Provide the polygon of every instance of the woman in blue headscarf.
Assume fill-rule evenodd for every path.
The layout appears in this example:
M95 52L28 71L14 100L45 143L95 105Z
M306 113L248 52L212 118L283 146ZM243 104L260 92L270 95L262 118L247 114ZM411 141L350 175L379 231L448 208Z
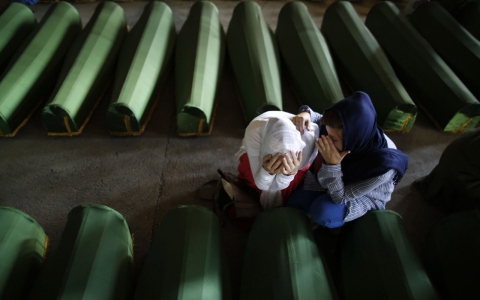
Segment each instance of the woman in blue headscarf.
M343 226L345 222L351 221L360 217L370 210L385 209L385 205L390 199L394 188L400 181L408 167L408 157L396 148L394 144L377 124L376 119L376 112L369 96L363 92L355 92L353 95L338 102L326 109L323 116L313 111L307 106L302 106L298 115L292 119L298 130L302 132L307 128L310 122L318 123L320 127L320 138L316 141L316 146L323 161L320 168L309 174L302 185L292 193L288 200L288 206L300 209L309 214L313 221L322 226L330 228L337 228Z

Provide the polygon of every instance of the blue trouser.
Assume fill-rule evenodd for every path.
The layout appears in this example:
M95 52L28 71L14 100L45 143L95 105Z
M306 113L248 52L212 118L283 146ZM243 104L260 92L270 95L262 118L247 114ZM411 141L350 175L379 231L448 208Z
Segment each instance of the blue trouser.
M343 219L345 218L346 208L344 204L335 204L328 193L316 191L305 191L303 182L290 196L286 204L290 207L299 209L310 215L311 219L316 223L322 226L330 228L337 228L344 225Z

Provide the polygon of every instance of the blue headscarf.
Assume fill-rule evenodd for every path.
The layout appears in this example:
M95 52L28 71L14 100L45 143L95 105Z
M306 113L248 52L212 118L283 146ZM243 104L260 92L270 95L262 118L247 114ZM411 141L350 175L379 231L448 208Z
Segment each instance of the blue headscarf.
M396 175L394 178L394 185L398 184L406 171L408 167L408 156L396 149L392 149L388 148L386 139L383 131L377 124L376 119L376 112L369 96L363 92L355 92L353 95L338 102L326 109L325 111L335 111L341 119L343 124L343 150L350 150L350 153L345 156L341 162L341 166L343 174L343 180L345 184L352 183L382 175L392 169L396 169ZM321 134L326 135L326 128L322 124Z

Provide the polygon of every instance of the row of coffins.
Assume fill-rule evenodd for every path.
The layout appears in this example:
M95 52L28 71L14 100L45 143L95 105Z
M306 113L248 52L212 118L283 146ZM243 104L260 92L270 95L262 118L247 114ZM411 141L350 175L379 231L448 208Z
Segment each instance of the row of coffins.
M369 94L376 109L379 123L386 131L408 132L413 126L417 113L417 106L423 109L440 130L459 133L474 128L480 120L480 87L476 79L480 60L480 42L475 38L476 10L473 6L456 20L437 2L423 3L406 19L391 2L380 2L370 10L364 24L349 1L335 1L326 10L320 29L316 26L302 2L288 2L280 12L275 34L263 17L260 6L252 1L244 1L236 5L225 37L217 7L207 0L194 3L186 21L177 36L171 9L164 3L155 1L148 3L136 25L129 32L123 10L117 3L107 1L99 4L83 30L77 9L67 2L53 3L37 26L32 12L23 4L12 3L0 18L1 32L0 51L4 70L0 83L0 136L14 136L44 99L48 99L42 111L42 121L49 135L77 135L82 132L96 106L111 85L110 105L107 110L106 122L109 132L114 135L141 135L159 99L159 92L172 65L174 65L177 120L177 133L182 136L210 134L213 125L225 55L228 51L242 108L247 123L267 110L282 110L280 62L284 62L292 87L300 102L320 112L343 97L340 77L350 92L361 90Z
M195 206L181 206L168 212L150 248L150 252L135 289L133 283L133 238L126 220L120 213L104 205L91 204L75 207L69 212L68 219L58 244L53 250L47 252L47 238L41 226L29 216L19 210L9 207L0 207L0 281L0 299L82 299L97 300L140 299L229 299L230 289L228 283L226 263L220 241L220 229L218 218L208 209Z
M203 207L192 205L182 205L167 212L151 244L146 260L135 287L133 283L133 240L128 224L120 213L104 205L90 204L72 208L58 244L53 250L47 251L48 238L39 224L22 211L9 207L0 207L0 299L103 299L232 299L229 271L221 236L221 229L218 217L211 211ZM400 216L389 210L371 211L361 218L346 225L340 246L340 271L336 283L332 276L323 254L318 248L307 216L294 208L277 208L261 213L256 219L246 245L240 287L240 299L374 299L476 299L480 294L476 286L479 279L479 252L480 210L470 210L450 215L430 231L425 242L425 267L411 244Z

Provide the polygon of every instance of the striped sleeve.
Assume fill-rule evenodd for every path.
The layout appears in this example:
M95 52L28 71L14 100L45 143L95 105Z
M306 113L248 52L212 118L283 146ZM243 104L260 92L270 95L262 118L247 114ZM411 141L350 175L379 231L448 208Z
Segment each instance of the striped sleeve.
M351 201L360 202L372 202L372 198L374 199L386 201L390 200L391 194L393 191L390 186L392 179L395 174L395 170L391 170L382 175L345 186L342 179L343 174L341 170L341 165L329 165L323 164L318 174L318 182L325 188L327 188L333 202L339 204L343 203L346 204Z

